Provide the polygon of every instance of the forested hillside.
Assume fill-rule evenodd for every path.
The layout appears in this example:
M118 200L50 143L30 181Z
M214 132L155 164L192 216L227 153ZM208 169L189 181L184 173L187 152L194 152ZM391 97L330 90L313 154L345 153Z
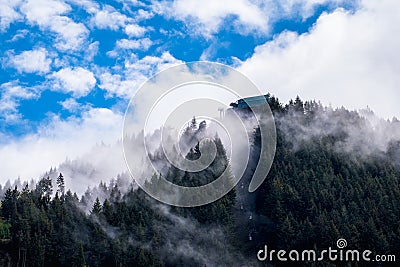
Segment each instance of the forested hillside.
M400 122L395 119L388 121L375 119L371 111L355 112L344 109L333 109L312 101L303 103L298 97L284 106L273 96L268 100L274 114L277 131L277 150L272 168L262 186L255 192L250 194L246 191L252 172L251 166L234 190L216 202L198 208L176 208L162 204L151 198L126 177L121 177L106 184L102 183L79 196L68 190L61 173L55 181L45 176L35 185L7 188L1 203L0 235L1 239L0 256L2 265L21 266L255 266L263 264L257 261L257 252L267 244L275 249L312 249L321 250L334 245L339 238L346 238L349 247L356 249L368 249L379 254L400 254ZM192 186L206 184L218 177L223 169L230 167L223 144L219 138L214 137L218 155L208 169L197 173L187 173L170 166L166 171L166 179L179 185ZM193 122L185 134L192 146L187 155L187 159L197 159L200 154L197 137L207 126ZM255 128L252 137L252 163L257 162L260 145L260 131ZM303 263L312 266L336 266L333 262ZM155 184L159 175L155 173L149 182ZM162 155L152 155L154 160L163 161ZM275 261L273 265L288 266Z
M343 108L335 110L325 108L314 102L303 103L298 98L284 108L278 104L276 118L278 134L278 146L274 163L267 179L257 193L256 202L257 213L268 217L272 222L266 226L260 227L257 241L261 244L267 244L277 249L295 248L299 250L313 248L320 250L335 245L336 240L343 238L347 240L348 246L354 249L368 249L378 254L400 254L400 194L399 147L400 123L395 119L388 121L380 120L375 126L365 117L356 112L351 112ZM370 110L366 115L372 115Z

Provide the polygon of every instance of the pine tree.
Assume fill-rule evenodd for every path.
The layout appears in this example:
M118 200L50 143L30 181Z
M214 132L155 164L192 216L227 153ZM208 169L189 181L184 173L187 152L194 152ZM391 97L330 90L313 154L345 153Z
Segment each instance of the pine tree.
M35 192L40 204L46 206L50 203L51 196L53 191L51 178L48 176L43 178L42 178L36 186Z
M106 199L105 199L102 206L102 214L106 217L104 218L108 221L112 220L113 213L113 209L110 202Z
M300 113L303 114L304 114L304 106L302 101L298 95L295 100L294 105L295 111Z
M65 181L63 176L62 173L60 173L56 180L58 188L57 191L58 192L62 195L60 196L63 197L65 192Z
M1 206L2 216L6 219L10 219L13 213L14 207L14 205L16 205L17 196L16 196L11 188L8 188L6 192L5 193L4 198L1 202Z
M94 204L91 212L94 214L98 215L99 213L100 215L101 209L101 204L98 197L97 197Z

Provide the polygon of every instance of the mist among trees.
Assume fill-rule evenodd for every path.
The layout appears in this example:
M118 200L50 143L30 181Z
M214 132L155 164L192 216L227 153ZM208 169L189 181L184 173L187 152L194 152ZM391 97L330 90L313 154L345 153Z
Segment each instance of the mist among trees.
M9 185L2 188L0 231L0 265L7 266L255 266L265 264L257 261L256 253L266 245L275 249L314 249L318 251L334 245L339 238L346 238L349 247L356 249L368 249L378 254L396 254L400 257L400 130L400 122L395 119L390 121L372 120L371 111L354 112L342 108L333 110L314 101L304 102L298 97L285 106L274 97L269 97L268 101L274 114L277 128L277 150L271 170L261 187L254 194L246 191L252 174L254 162L259 161L260 131L255 127L251 137L251 161L245 175L232 191L219 200L204 206L193 208L180 208L167 206L153 199L140 189L129 176L120 176L107 183L102 182L88 190L81 196L71 192L63 174L45 176L36 183L20 183L15 186ZM177 185L194 186L206 184L217 178L225 168L231 168L222 141L216 136L212 139L217 149L217 155L208 169L195 173L189 173L167 165L162 173L155 173L147 180L156 186L160 175ZM187 145L186 159L194 160L200 157L199 141L207 129L206 122L197 122L195 118L182 135L183 143ZM292 266L336 266L334 262L298 263ZM163 154L151 154L154 161L165 161ZM271 266L289 266L274 261Z

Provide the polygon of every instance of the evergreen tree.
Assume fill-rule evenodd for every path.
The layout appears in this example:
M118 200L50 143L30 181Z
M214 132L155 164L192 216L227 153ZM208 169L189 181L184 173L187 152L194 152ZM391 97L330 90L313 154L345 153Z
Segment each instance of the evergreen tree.
M63 173L60 173L56 180L58 188L57 191L58 192L62 195L60 196L63 197L65 192L65 183L64 178L62 174Z
M98 197L97 197L95 201L91 212L94 214L99 215L101 212L101 204Z
M77 195L69 190L64 194L64 181L61 173L57 179L57 192L53 198L51 180L47 175L31 187L26 184L20 187L7 184L1 203L0 234L2 252L10 258L9 266L170 266L239 265L238 259L251 255L246 260L254 260L254 251L258 251L264 244L277 249L326 249L339 238L345 238L352 248L370 249L379 254L396 254L400 249L400 187L399 142L390 142L386 152L363 154L364 144L357 144L360 149L354 152L342 149L347 140L346 127L370 127L359 114L342 109L326 109L314 101L304 103L298 98L284 107L274 97L268 97L269 102L277 119L277 146L275 160L264 182L256 192L243 194L240 185L219 200L201 207L189 208L168 207L151 198L142 190L131 184L128 190L120 190L118 185L124 184L121 177L108 186L104 183L86 191L80 202ZM165 172L166 179L181 186L199 186L213 182L226 170L229 179L231 166L219 136L205 142L200 152L198 131L204 126L200 123L187 131L188 149L187 158L194 160L207 155L210 145L216 146L216 156L208 168L195 173L186 172L172 166ZM257 127L253 133L251 153L251 161L259 162L261 132ZM318 122L322 129L319 133L302 139L306 130L322 117L328 119ZM250 181L255 165L250 165L242 181ZM154 174L148 183L156 186L161 174ZM96 196L91 212L95 216L87 215L86 209ZM218 256L209 253L205 261L203 255L210 250L220 251ZM331 262L323 261L315 266L332 266ZM222 254L228 251L230 243L234 246L228 257ZM322 131L332 126L335 117L334 131ZM102 206L97 196L105 197ZM393 128L398 122L386 122ZM279 262L270 264L278 266L287 266ZM228 258L233 258L233 262L225 262ZM192 253L195 248L201 248L198 252ZM303 266L314 266L311 262Z

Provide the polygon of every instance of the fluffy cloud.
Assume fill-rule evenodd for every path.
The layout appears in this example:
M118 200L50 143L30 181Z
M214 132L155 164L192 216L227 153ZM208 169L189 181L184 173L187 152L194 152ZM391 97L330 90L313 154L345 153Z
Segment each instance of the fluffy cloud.
M125 63L126 70L126 74L130 77L134 77L135 71L137 70L143 72L148 77L155 74L157 72L172 66L178 64L182 63L182 61L175 58L168 52L163 52L160 57L152 56L147 56L139 60L131 59L127 59Z
M91 0L68 0L68 3L81 7L87 12L90 14L94 14L95 13L99 10L100 6L99 3L96 2Z
M400 81L400 55L397 50L400 45L400 37L393 33L400 32L400 6L397 2L388 0L379 1L365 0L360 3L361 7L357 12L352 13L339 9L330 14L323 14L318 20L310 32L300 35L290 32L285 32L277 36L272 40L256 48L254 55L243 63L239 70L250 76L260 87L271 92L286 101L298 95L306 99L319 99L326 104L330 103L335 106L343 105L349 108L364 108L367 104L380 115L385 117L400 116L400 109L398 104Z
M159 71L182 62L173 57L169 52L165 52L159 57L151 56L147 56L141 59L134 56L125 60L124 69L119 73L113 73L101 71L102 72L99 76L100 81L99 88L106 90L109 96L116 96L128 99L130 99L140 84L145 81L148 77Z
M115 47L113 50L109 51L106 53L108 57L113 58L119 58L132 57L128 55L127 56L127 51L123 51L128 49L128 53L131 53L131 50L136 50L147 51L153 44L153 42L148 38L143 38L141 39L137 39L133 40L129 39L121 39L116 41ZM134 55L135 60L136 59L136 55Z
M98 87L107 91L108 96L116 96L125 98L129 99L133 94L138 86L140 80L144 81L145 77L141 74L139 80L135 79L136 80L127 80L123 78L120 74L112 74L108 72L101 74L100 79L101 83Z
M64 109L73 112L77 111L80 107L80 104L73 98L69 98L63 101L60 101L59 103L63 108Z
M78 97L86 96L94 87L96 84L96 80L92 72L80 67L74 68L67 67L62 69L47 76L51 80L53 81L52 90L55 90L67 93L72 92L73 96Z
M22 180L27 180L33 178L37 178L52 166L57 166L67 158L75 158L87 152L98 143L103 142L107 144L111 144L121 137L123 115L108 109L102 108L93 108L84 112L80 118L72 117L66 120L62 120L56 116L50 119L49 123L41 127L38 133L32 134L5 144L0 144L0 161L5 163L0 170L0 181L3 185L7 179L12 179L20 176Z
M47 50L43 48L39 48L29 51L25 51L18 55L10 55L9 64L15 68L20 72L33 73L46 73L50 71L50 67L52 60L48 56Z
M107 5L103 7L103 9L98 11L91 20L91 21L97 28L102 29L106 29L117 30L120 28L125 26L128 21L130 21L130 20L126 15L122 14L114 9L114 8L108 5Z
M21 6L21 10L25 15L28 21L36 23L40 26L48 26L51 19L62 14L67 12L71 10L70 6L65 3L61 1L53 0L28 0Z
M55 45L60 51L67 51L71 50L73 51L82 49L82 46L88 36L89 32L83 24L74 22L71 18L61 15L71 11L71 7L62 1L52 0L27 0L23 5L22 3L20 10L25 16L29 23L39 26L42 30L49 30L57 34Z
M153 14L155 13L141 9L139 9L135 14L135 18L137 21L150 19L151 18L155 15Z
M144 39L131 40L125 39L117 40L116 44L116 48L123 49L128 49L147 50L152 45L152 41L151 40L147 38L142 38Z
M125 32L128 36L133 37L138 37L143 36L146 30L145 28L140 26L136 24L127 24L125 28Z
M3 0L1 1L0 2L0 32L5 31L9 27L11 23L22 18L22 16L17 12L16 8L17 8L21 1L17 0Z
M210 38L214 34L218 32L221 28L228 28L233 27L237 33L245 35L254 33L264 35L269 35L272 25L279 20L297 18L305 19L313 15L317 7L322 5L334 7L347 6L353 5L358 0L281 0L277 1L273 0L260 1L256 0L239 0L235 1L223 0L218 1L210 0L199 1L195 0L175 0L173 1L153 1L152 6L153 12L160 14L166 17L180 20L185 22L194 33Z
M38 89L24 87L18 84L18 81L13 81L1 84L0 87L0 121L7 123L15 123L20 120L22 115L18 112L19 101L22 100L37 98L39 95Z
M142 27L135 23L137 21L145 18L149 18L151 13L146 12L144 11L138 12L136 18L126 16L126 15L121 13L117 11L112 6L106 5L100 10L96 10L93 16L90 21L92 25L100 29L109 29L115 31L122 29L124 29L125 33L129 36L134 37L138 37L143 36L146 31L145 27Z
M199 26L195 28L203 35L209 35L218 31L225 18L230 15L237 16L237 26L241 26L245 32L245 28L249 30L268 31L268 19L258 6L247 0L230 1L226 0L215 1L211 0L202 1L190 0L176 0L171 2L169 1L153 2L153 8L155 12L162 14L168 17L173 17Z

